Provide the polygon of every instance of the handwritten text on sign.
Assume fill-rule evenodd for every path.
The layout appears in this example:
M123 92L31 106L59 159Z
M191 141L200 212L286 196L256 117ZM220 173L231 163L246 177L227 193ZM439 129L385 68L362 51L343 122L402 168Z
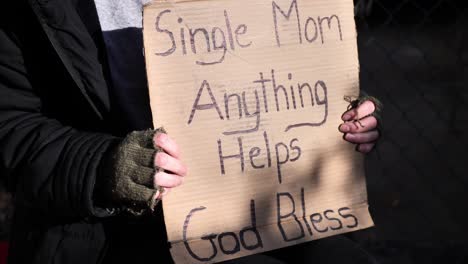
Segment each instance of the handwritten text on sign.
M358 94L358 67L352 1L346 0L278 0L274 1L256 0L241 2L234 0L198 0L192 1L157 1L145 8L144 17L145 50L152 108L155 126L163 125L180 145L190 172L184 185L176 189L164 200L165 218L174 259L180 263L214 262L243 256L371 226L372 222L368 214L362 159L342 139L337 130L341 115L348 107L342 96Z

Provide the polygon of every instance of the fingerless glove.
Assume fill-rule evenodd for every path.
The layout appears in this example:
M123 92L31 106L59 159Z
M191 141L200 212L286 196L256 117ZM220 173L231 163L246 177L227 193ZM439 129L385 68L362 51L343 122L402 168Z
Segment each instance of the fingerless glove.
M155 164L155 157L157 153L163 150L155 145L153 139L156 133L166 133L163 127L155 130L137 131L130 133L110 154L104 167L105 172L99 189L108 205L119 210L123 210L135 215L140 215L148 210L154 210L164 189L155 184L155 175L160 169Z

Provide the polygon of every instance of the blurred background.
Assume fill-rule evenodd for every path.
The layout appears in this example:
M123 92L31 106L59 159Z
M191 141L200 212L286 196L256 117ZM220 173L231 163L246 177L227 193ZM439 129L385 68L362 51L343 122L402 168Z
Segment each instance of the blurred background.
M443 0L354 0L358 35L358 42L361 67L361 89L383 101L385 107L383 117L383 137L375 151L368 156L366 163L370 209L376 224L374 228L349 235L385 264L390 263L446 263L455 264L468 263L468 132L468 34L468 22L467 1ZM0 241L7 241L12 214L11 197L0 184ZM0 256L5 244L0 242Z
M355 6L361 74L361 89L383 101L385 107L383 117L383 137L376 150L368 157L366 164L370 209L377 227L351 235L385 263L468 263L468 132L468 25L467 1L441 0L355 0Z

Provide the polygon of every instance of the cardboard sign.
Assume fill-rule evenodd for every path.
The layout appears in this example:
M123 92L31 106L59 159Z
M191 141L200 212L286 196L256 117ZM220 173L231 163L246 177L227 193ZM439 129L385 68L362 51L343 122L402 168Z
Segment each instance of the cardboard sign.
M248 0L208 0L176 1L153 1L144 10L144 40L152 110L155 127L164 126L181 147L184 161L190 170L183 186L175 188L164 200L164 214L173 257L177 263L211 263L289 246L312 240L369 227L373 225L368 208L362 156L354 150L354 146L344 141L338 127L348 103L343 100L343 96L357 96L359 92L357 46L352 0Z

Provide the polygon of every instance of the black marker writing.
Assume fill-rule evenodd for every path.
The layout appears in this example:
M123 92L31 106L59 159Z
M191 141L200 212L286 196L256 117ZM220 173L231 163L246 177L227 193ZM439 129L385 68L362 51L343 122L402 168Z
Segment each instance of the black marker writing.
M217 98L216 93L208 81L204 80L198 89L188 120L190 126L194 121L195 116L203 113L209 113L209 115L218 117L219 120L228 122L254 119L238 129L230 129L223 132L224 135L236 135L253 133L258 131L261 127L262 113L292 111L310 107L314 107L323 113L322 117L318 120L308 121L292 124L286 127L285 132L297 127L317 127L326 123L328 116L328 88L326 84L323 80L317 80L314 86L307 82L295 82L293 73L288 73L287 78L283 78L272 68L270 79L266 79L262 71L259 73L260 79L252 81L255 86L246 88L241 92L224 92L223 97ZM275 100L273 111L269 111L268 104L268 100Z
M224 12L224 25L215 26L211 28L209 26L192 28L185 22L184 18L174 16L169 8L160 12L156 18L155 27L157 33L166 35L169 39L170 47L164 51L154 53L158 56L168 56L174 54L180 47L182 56L202 54L207 54L210 59L196 60L195 64L203 66L219 64L223 62L229 49L233 51L238 47L243 49L252 46L252 41L247 40L248 28L247 24L239 24L234 27L228 13L225 9ZM180 28L173 29L161 27L164 24L170 24L170 20L176 21ZM179 31L179 35L178 40L173 33ZM187 48L187 42L190 42L190 49Z
M285 27L286 23L297 23L297 39L294 43L303 44L304 36L308 43L313 43L317 40L320 32L321 43L323 44L326 42L325 35L325 29L329 31L336 30L339 34L339 40L343 42L343 37L341 21L339 16L335 14L323 17L319 16L316 19L312 17L308 17L305 19L301 19L301 10L298 4L297 0L292 0L287 12L286 12L274 1L272 1L272 7L273 21L275 32L274 31L277 46L281 48L282 42L282 33L281 28ZM285 34L287 39L291 41L289 31ZM301 24L301 21L305 21L304 25ZM329 28L324 28L325 24ZM336 28L331 26L336 25Z
M183 241L186 249L190 256L195 259L203 262L212 260L220 253L226 255L232 255L238 253L243 249L250 250L255 250L259 248L263 248L263 243L261 235L256 226L257 222L256 218L255 201L251 199L250 204L250 212L251 224L243 228L238 232L229 231L218 234L214 234L204 235L199 238L203 241L208 241L211 248L211 254L206 257L201 256L193 251L190 245L187 234L191 219L196 213L208 209L203 206L192 209L186 217L183 228ZM218 250L219 247L220 252Z
M201 237L202 240L209 240L211 244L213 249L213 253L210 256L206 257L201 257L196 254L192 250L189 244L189 242L187 238L187 231L190 224L190 221L192 217L196 212L205 210L207 208L202 206L201 207L195 208L190 211L186 218L184 222L183 229L183 239L185 247L188 252L193 258L198 260L201 261L209 261L213 259L217 254L217 249L214 243L213 239L216 239L216 235L215 234L211 234L206 236Z

